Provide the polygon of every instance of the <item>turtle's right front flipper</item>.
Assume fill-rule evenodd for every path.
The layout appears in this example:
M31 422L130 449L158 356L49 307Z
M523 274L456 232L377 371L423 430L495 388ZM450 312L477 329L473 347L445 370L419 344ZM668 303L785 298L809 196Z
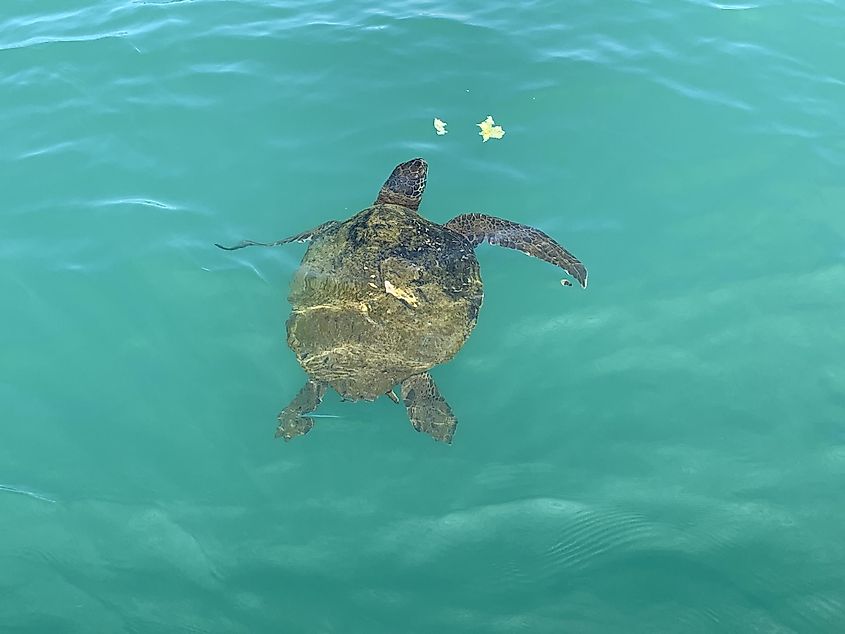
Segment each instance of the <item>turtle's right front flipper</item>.
M560 267L577 280L584 289L587 285L587 271L583 263L552 238L538 229L504 219L479 213L460 214L445 224L446 227L464 236L475 246L485 241L494 244L517 250Z
M431 376L427 372L409 377L401 385L401 393L408 415L413 426L418 431L426 433L436 440L450 444L456 427L457 421L449 405L441 395Z
M250 246L265 246L270 247L277 246L294 242L306 242L339 225L340 221L330 220L310 230L285 238L269 243L264 243L246 240L236 245L230 246L224 246L215 242L216 247L226 250L235 250Z

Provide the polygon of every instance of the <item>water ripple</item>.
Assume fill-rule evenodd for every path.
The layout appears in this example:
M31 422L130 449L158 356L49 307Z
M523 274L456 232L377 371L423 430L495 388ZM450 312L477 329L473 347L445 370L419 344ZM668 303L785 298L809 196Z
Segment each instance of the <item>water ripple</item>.
M38 500L56 504L56 500L33 491L25 487L21 487L3 484L0 484L0 491L1 491L27 496Z

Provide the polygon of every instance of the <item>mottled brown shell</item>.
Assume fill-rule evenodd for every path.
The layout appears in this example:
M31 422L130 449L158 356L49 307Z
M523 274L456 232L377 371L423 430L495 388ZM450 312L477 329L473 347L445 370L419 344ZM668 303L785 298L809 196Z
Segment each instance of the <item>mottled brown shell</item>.
M461 348L474 327L484 294L479 268L471 242L451 230L427 220L405 206L377 203L314 239L292 281L289 299L293 310L287 323L288 342L302 366L312 378L328 383L345 398L373 400L407 378L448 360Z

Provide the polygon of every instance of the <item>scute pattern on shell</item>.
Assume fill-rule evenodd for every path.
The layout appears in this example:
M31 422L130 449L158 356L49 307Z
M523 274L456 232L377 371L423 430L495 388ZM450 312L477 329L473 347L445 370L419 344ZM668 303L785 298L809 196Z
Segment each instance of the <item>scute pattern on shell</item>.
M308 375L329 384L345 398L373 400L407 378L449 360L463 345L475 325L483 295L479 267L471 243L463 237L418 215L408 207L377 203L313 241L292 281L289 299L293 309L287 324L288 342Z

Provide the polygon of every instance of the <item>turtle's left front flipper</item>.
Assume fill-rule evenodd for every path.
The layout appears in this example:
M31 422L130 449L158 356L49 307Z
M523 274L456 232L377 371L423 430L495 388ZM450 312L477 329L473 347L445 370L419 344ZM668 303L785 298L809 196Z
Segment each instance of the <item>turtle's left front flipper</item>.
M219 248L225 250L235 250L250 246L265 246L269 247L278 246L294 242L306 242L335 227L341 223L338 221L330 220L314 228L304 232L269 243L262 243L249 240L245 240L236 245L230 246L225 246L215 242L215 245Z
M475 246L485 241L517 250L560 267L572 276L586 289L587 283L587 270L581 262L552 238L543 232L532 227L492 216L476 213L470 213L457 216L445 224L446 227L464 236Z
M401 393L408 415L413 426L418 431L426 433L436 440L450 444L456 427L457 421L449 405L441 395L431 376L427 372L407 378L401 385Z

